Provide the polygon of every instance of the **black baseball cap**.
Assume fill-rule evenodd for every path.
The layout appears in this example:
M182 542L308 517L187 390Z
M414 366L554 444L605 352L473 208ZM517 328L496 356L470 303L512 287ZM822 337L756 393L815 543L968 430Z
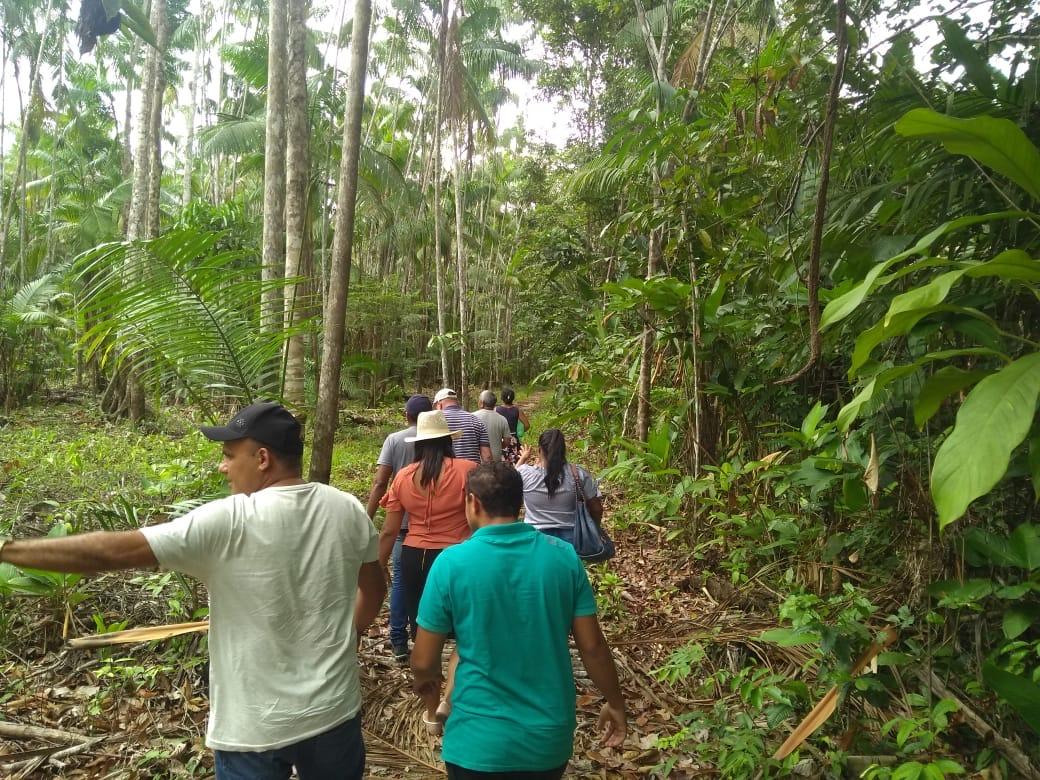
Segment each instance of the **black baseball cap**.
M283 452L287 454L303 454L303 445L300 423L283 405L273 402L262 402L252 404L241 409L233 416L226 426L203 426L199 429L208 439L216 441L232 441L248 438L254 439L273 448L277 452Z

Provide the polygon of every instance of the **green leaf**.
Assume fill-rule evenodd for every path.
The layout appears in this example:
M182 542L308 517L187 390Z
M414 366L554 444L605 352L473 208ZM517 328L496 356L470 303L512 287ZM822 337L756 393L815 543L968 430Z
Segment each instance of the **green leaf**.
M968 81L987 97L991 98L995 96L995 91L991 70L987 61L979 52L968 38L963 29L951 19L945 17L938 22L948 49L958 63L964 68Z
M1001 624L1006 638L1010 640L1015 639L1025 632L1040 616L1040 608L1036 605L1017 605L1009 608L1005 613Z
M829 405L825 405L818 401L806 416L803 421L801 427L801 432L807 441L812 439L817 430L819 423L823 420Z
M952 774L957 775L965 773L965 769L957 762L947 759L938 759L931 763L940 770L945 775Z
M995 276L1005 280L1012 280L1030 282L1040 282L1040 261L1031 257L1025 251L1014 249L1002 252L987 262L970 266L967 270L965 275L971 278L979 278Z
M838 429L845 432L851 424L859 415L863 407L872 400L888 385L897 380L914 373L921 368L916 364L910 364L887 369L874 376L857 394L854 398L839 411L837 418Z
M1036 525L1029 523L1022 523L1010 534L1009 543L1011 551L1027 570L1031 572L1040 567L1040 534Z
M874 266L868 273L862 282L847 292L835 298L826 306L821 319L821 329L825 329L847 317L856 309L877 286L886 283L888 279L880 279L881 274L893 266L913 256L926 253L939 239L952 232L978 224L1030 216L1029 212L1013 210L960 217L944 223L924 236L912 247Z
M916 426L920 429L937 413L943 401L951 395L975 384L993 372L985 370L966 371L953 366L946 366L937 371L926 381L917 398L914 408L914 418Z
M929 586L928 590L932 595L940 597L940 605L945 607L956 608L967 606L977 606L980 601L993 593L995 586L991 580L985 579L972 579L961 582L954 580L939 581Z
M808 645L817 645L821 640L820 633L805 629L778 628L764 631L757 639L784 647Z
M997 667L990 662L983 666L983 679L1004 701L1008 703L1033 730L1040 735L1040 687L1027 677L1012 674Z
M931 491L939 516L939 527L943 528L963 515L970 503L991 490L1006 472L1012 451L1023 441L1031 427L1040 390L1040 353L1032 353L1013 362L996 373L984 379L973 389L959 409L953 431L943 443L936 455L931 476Z
M982 313L972 309L944 304L902 312L889 319L880 321L865 331L857 338L854 348L849 373L853 377L859 368L866 364L875 348L886 340L909 333L922 319L933 314L946 313L957 313L986 319Z
M120 7L123 13L122 24L127 28L152 47L157 47L157 40L154 32L151 27L148 17L132 0L121 0Z
M906 137L931 139L941 141L948 152L967 156L1013 181L1035 199L1040 200L1040 151L1029 140L1019 127L1009 120L982 116L965 119L950 117L929 109L919 108L908 112L895 125L896 132Z

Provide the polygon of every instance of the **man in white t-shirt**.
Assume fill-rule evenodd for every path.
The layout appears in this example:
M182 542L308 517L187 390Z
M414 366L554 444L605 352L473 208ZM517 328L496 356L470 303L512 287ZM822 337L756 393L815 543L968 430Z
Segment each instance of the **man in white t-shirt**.
M53 571L88 573L159 565L197 577L207 585L210 597L210 715L206 743L215 750L218 780L290 778L294 765L301 780L363 777L365 759L360 720L361 697L356 651L358 636L374 621L387 590L377 559L378 535L358 498L324 484L304 482L301 477L302 437L298 421L280 404L258 402L239 411L226 426L201 428L206 437L223 443L220 471L226 475L233 495L204 505L176 520L136 531L92 533L54 539L0 540L0 561Z

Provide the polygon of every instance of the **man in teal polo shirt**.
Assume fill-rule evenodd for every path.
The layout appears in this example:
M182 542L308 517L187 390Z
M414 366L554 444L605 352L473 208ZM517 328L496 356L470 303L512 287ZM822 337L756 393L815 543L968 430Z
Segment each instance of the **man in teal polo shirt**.
M553 780L561 778L572 753L575 724L575 690L567 637L572 634L588 674L606 698L599 720L606 746L621 746L628 727L614 662L596 617L596 604L585 570L570 544L540 533L517 519L524 495L521 476L506 462L483 464L470 474L467 484L466 515L474 533L468 541L443 551L430 571L419 608L418 631L411 658L415 692L433 709L440 695L442 647L448 635L454 632L460 658L442 748L450 779Z

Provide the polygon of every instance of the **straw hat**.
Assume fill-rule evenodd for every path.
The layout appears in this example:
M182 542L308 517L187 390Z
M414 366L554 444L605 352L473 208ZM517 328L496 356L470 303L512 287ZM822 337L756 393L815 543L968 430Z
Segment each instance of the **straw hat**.
M406 443L444 437L458 438L463 432L459 430L454 432L449 429L447 421L443 412L438 410L436 411L423 412L419 414L417 424L417 432L415 436L405 438Z

